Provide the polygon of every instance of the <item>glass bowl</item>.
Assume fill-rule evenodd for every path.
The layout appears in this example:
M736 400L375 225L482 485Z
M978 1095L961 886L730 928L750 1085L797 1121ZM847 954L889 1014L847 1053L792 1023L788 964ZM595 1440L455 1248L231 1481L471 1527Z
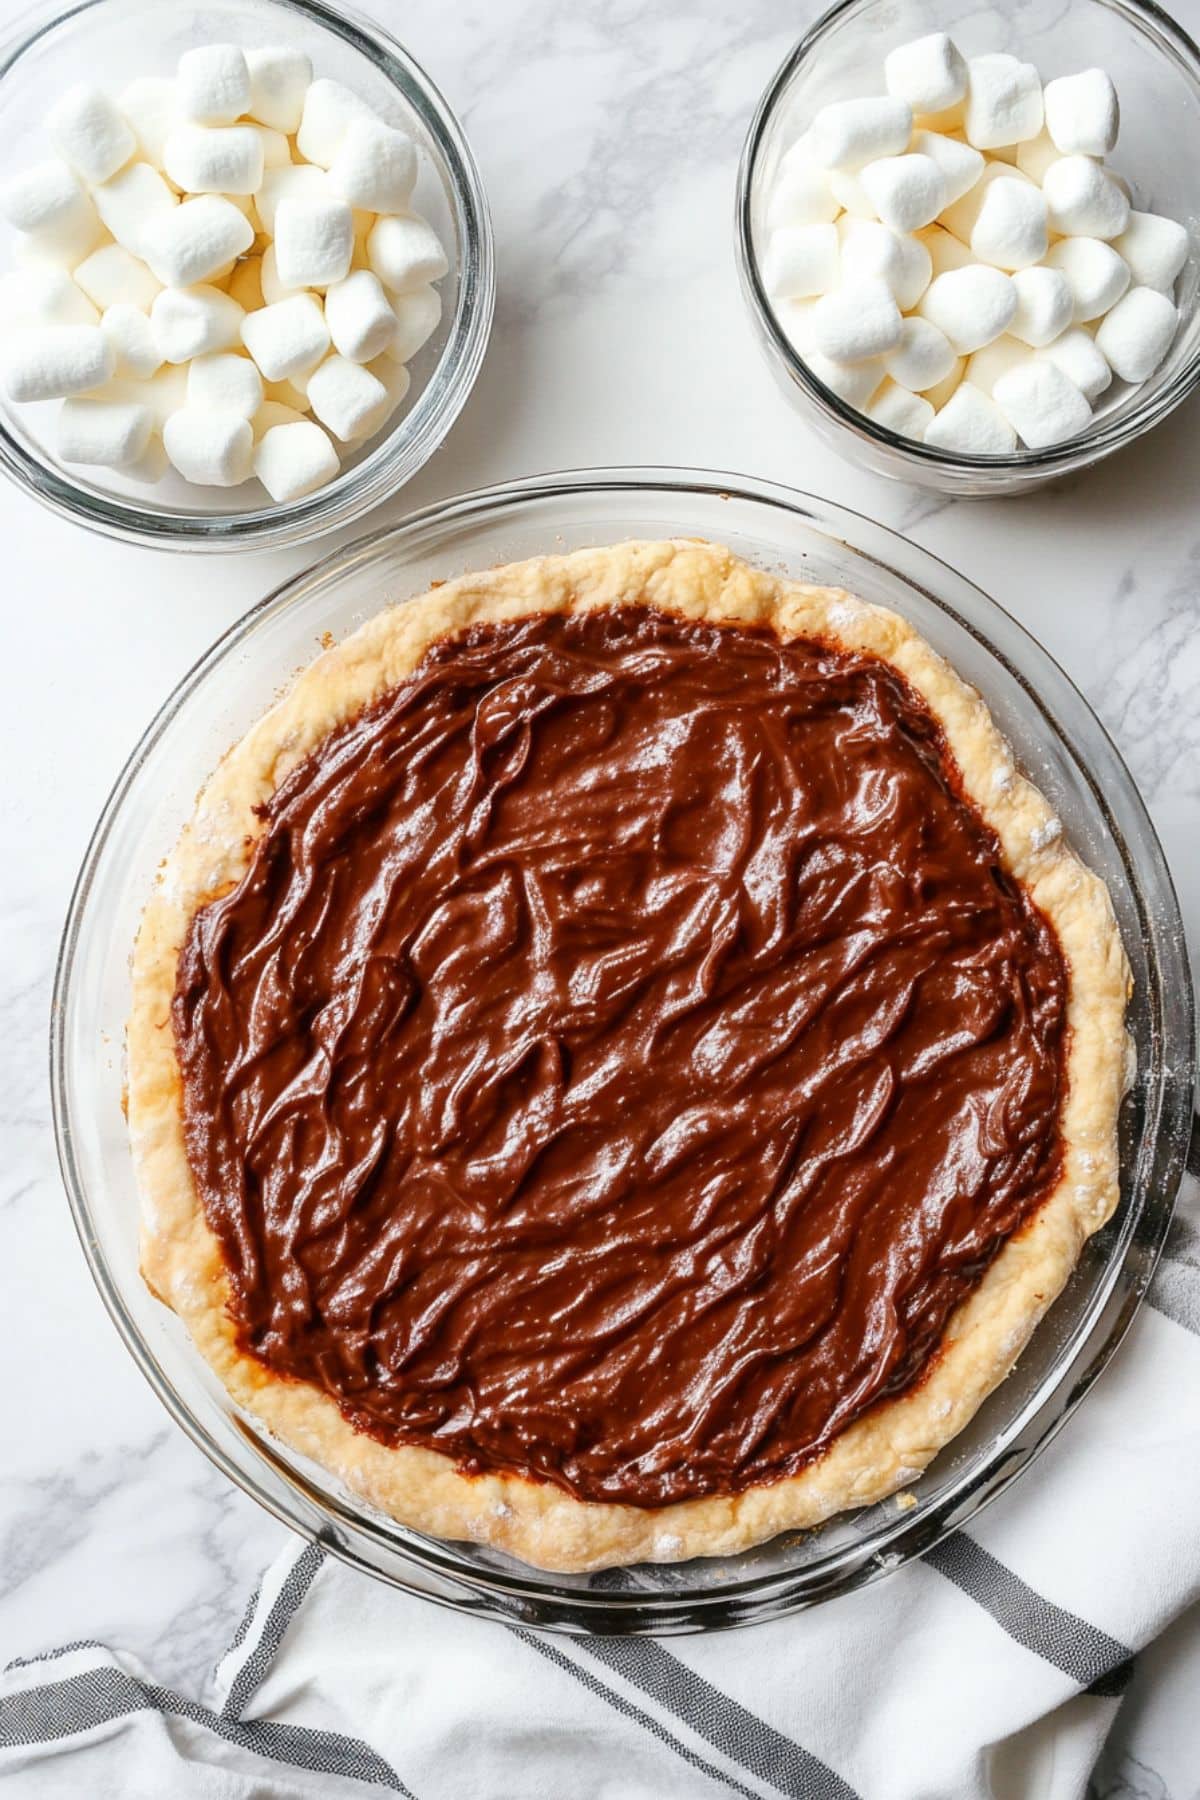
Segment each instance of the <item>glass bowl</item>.
M843 0L822 17L790 52L763 94L750 126L738 172L735 229L740 284L761 342L781 386L797 409L829 445L848 460L884 475L949 494L987 496L1023 492L1094 463L1131 443L1171 413L1200 383L1200 50L1179 24L1146 0L1024 0L1020 6L976 6L972 0ZM883 90L883 59L892 48L937 29L951 33L966 56L1007 50L1035 63L1045 80L1096 64L1112 72L1121 100L1121 133L1111 166L1131 183L1136 206L1168 215L1187 225L1193 244L1175 292L1182 320L1167 358L1149 381L1100 406L1082 436L1044 449L997 456L967 456L902 438L848 406L809 371L775 318L761 279L760 256L765 240L765 200L779 160L822 105Z
M438 287L444 305L439 327L411 364L411 395L381 435L350 456L332 483L292 503L270 504L256 481L236 490L196 489L172 471L152 488L112 472L63 467L50 450L57 401L20 409L0 401L0 466L13 481L61 516L120 539L159 548L219 551L300 543L353 521L410 479L440 447L467 399L481 366L491 328L495 286L492 232L482 183L460 125L429 78L387 31L345 6L326 6L319 0L208 0L203 8L165 4L160 0L85 0L67 11L37 12L0 49L0 156L6 169L20 168L50 151L42 123L51 104L70 83L86 78L116 92L135 76L171 73L180 53L199 43L227 39L247 46L281 41L310 53L316 75L340 79L419 145L420 171L413 204L435 225L452 265ZM11 229L0 220L0 267L13 267Z
M399 1587L479 1615L576 1632L683 1632L742 1624L801 1608L871 1580L927 1549L1012 1482L1067 1417L1112 1354L1149 1280L1171 1213L1190 1122L1193 1057L1191 995L1180 915L1159 844L1130 776L1087 704L1045 652L994 602L935 558L861 517L779 486L713 473L628 470L563 474L519 482L442 503L344 548L271 594L217 643L173 693L136 748L99 820L74 893L60 954L52 1016L52 1082L59 1157L81 1240L102 1295L137 1362L173 1416L231 1479L293 1527L347 1561ZM904 613L984 695L1025 768L1058 809L1079 852L1108 882L1137 983L1129 1021L1138 1050L1138 1078L1123 1110L1121 1203L1111 1223L1088 1244L1075 1275L1008 1379L916 1484L910 1511L890 1501L732 1558L571 1576L540 1573L492 1551L427 1538L372 1511L322 1470L273 1440L236 1407L191 1345L176 1317L151 1297L138 1275L136 1186L121 1103L130 949L158 862L173 845L204 779L325 636L347 634L386 603L424 592L432 581L539 553L672 534L720 540L756 564L803 579L840 585Z

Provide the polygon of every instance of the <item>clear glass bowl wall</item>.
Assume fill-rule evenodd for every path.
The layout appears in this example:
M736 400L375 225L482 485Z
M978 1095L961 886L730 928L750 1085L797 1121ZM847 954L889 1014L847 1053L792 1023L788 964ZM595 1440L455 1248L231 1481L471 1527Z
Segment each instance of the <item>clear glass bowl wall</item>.
M1010 1483L1068 1414L1113 1350L1148 1279L1168 1222L1191 1116L1192 1030L1188 969L1178 908L1157 840L1129 775L1085 702L1043 650L984 594L932 557L857 515L768 484L681 471L613 471L543 478L451 501L349 546L272 595L221 639L171 697L135 751L102 816L79 879L62 947L52 1023L53 1093L61 1162L86 1255L114 1319L147 1377L177 1420L233 1480L288 1522L349 1561L398 1586L477 1614L580 1632L679 1632L740 1624L794 1610L872 1579L924 1550ZM544 1575L491 1552L424 1538L369 1510L320 1469L268 1439L230 1401L169 1312L150 1297L137 1272L137 1197L121 1103L130 947L158 862L173 843L212 767L306 661L324 631L342 637L385 604L423 592L432 581L517 558L632 538L684 535L723 541L752 562L797 578L841 586L904 613L985 697L1027 772L1053 801L1077 850L1109 883L1137 984L1130 1019L1140 1066L1122 1118L1122 1202L1111 1224L1087 1247L1076 1275L1009 1379L914 1487L916 1505L904 1512L893 1501L734 1558L609 1572L599 1578Z

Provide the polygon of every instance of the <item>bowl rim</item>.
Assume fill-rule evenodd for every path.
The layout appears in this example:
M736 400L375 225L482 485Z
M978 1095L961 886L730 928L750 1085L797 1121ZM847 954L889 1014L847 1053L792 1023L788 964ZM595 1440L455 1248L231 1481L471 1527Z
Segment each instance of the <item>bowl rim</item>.
M337 38L382 74L414 115L436 154L461 242L455 311L438 361L429 372L413 406L367 455L323 487L294 501L264 504L232 512L202 513L140 504L138 500L76 483L67 470L29 448L0 406L0 471L54 514L107 536L161 550L214 552L274 548L298 544L354 521L414 477L445 441L474 387L488 345L495 311L496 278L494 237L486 194L476 160L456 115L426 71L385 26L350 6L318 0L268 0L269 5ZM44 37L112 0L81 0L64 8L53 1L27 11L0 43L0 102L21 61Z
M762 144L793 75L838 24L870 0L836 0L789 50L761 94L743 142L735 186L735 257L742 296L765 337L771 356L803 394L835 422L928 470L961 475L976 472L1046 477L1102 459L1160 423L1200 386L1200 343L1167 384L1144 401L1118 410L1084 434L1038 450L1022 449L1000 455L974 455L934 447L900 435L847 404L809 369L781 328L764 287L755 250L752 216L755 181ZM1182 25L1151 0L1094 0L1095 4L1122 16L1188 74L1200 100L1200 47Z
M579 1634L673 1634L736 1627L801 1609L879 1578L909 1559L927 1552L1006 1489L1053 1438L1108 1363L1144 1296L1168 1230L1187 1152L1195 1080L1195 1014L1176 889L1143 801L1106 729L1058 663L988 595L922 547L851 510L776 483L711 470L592 468L519 478L425 506L404 519L365 533L277 585L230 626L182 677L152 719L117 777L88 843L60 939L50 1016L51 1103L59 1165L78 1237L109 1316L156 1395L192 1440L238 1486L292 1528L383 1581L475 1615ZM85 1179L76 1161L68 1068L75 959L97 871L128 791L182 705L256 629L342 569L419 541L432 528L461 528L520 504L621 493L698 495L765 503L844 543L856 554L895 573L989 650L1065 744L1088 784L1127 867L1139 869L1132 887L1143 932L1175 953L1170 983L1148 984L1168 1021L1152 1126L1148 1122L1138 1144L1151 1143L1153 1178L1130 1208L1084 1317L1054 1366L1003 1432L1003 1455L953 1477L943 1494L914 1517L898 1511L848 1548L833 1548L823 1567L749 1574L723 1584L718 1593L583 1591L559 1586L559 1577L513 1564L512 1569L465 1566L454 1545L406 1532L402 1542L366 1511L317 1490L275 1448L233 1416L254 1457L239 1463L175 1386L122 1296L93 1222ZM1141 873L1098 776L1023 669L944 594L948 587L979 603L1015 632L1023 653L1084 715L1130 809L1160 897L1157 921L1148 917ZM372 1544L404 1566L383 1569L366 1554Z

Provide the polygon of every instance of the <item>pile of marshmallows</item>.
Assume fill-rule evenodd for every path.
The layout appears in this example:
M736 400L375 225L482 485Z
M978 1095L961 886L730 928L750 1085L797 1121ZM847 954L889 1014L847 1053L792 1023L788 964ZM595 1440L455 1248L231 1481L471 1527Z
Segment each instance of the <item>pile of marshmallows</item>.
M937 32L897 49L885 59L886 95L827 104L782 160L768 200L763 280L782 328L813 373L846 403L901 436L964 454L991 455L1054 445L1081 434L1114 374L1129 385L1145 381L1161 363L1178 326L1173 287L1188 252L1188 233L1176 221L1131 209L1129 190L1102 162L1118 137L1119 107L1112 81L1100 68L1042 83L1035 67L1003 53L965 60L949 36Z
M230 488L256 475L276 503L294 500L330 481L340 469L339 445L356 446L378 430L409 390L408 362L438 325L441 307L434 283L447 272L447 257L432 227L408 206L418 171L415 145L335 80L313 79L310 59L291 48L243 49L218 43L185 52L174 78L135 79L115 102L98 87L79 85L62 95L45 122L58 153L0 188L0 211L21 233L19 268L0 279L0 320L5 328L0 381L15 404L60 399L56 451L64 463L105 466L153 482L172 466L192 483Z

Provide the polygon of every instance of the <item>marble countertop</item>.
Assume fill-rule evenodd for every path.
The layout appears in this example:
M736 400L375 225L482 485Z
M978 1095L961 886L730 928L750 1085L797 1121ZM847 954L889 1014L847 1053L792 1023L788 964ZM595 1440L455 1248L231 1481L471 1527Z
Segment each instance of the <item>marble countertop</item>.
M475 392L447 446L377 520L476 485L537 471L605 463L678 464L743 471L812 490L879 519L953 563L1025 623L1066 667L1115 737L1151 809L1180 889L1194 955L1200 948L1200 485L1196 452L1200 397L1129 454L1024 500L949 503L865 474L833 457L787 408L758 350L738 293L729 229L736 158L756 98L808 14L760 0L492 0L449 8L434 0L372 0L438 82L470 134L491 200L498 247L499 303L492 348ZM0 499L9 609L2 673L6 782L0 814L4 868L0 1221L0 1343L8 1378L0 1387L0 1659L88 1635L134 1650L164 1682L191 1682L222 1646L283 1529L227 1483L167 1418L113 1332L78 1251L55 1164L44 1061L48 1003L61 920L86 839L115 774L162 697L218 633L313 551L214 560L157 555L83 534L4 486ZM1183 1800L1198 1793L1200 1622L1184 1620L1169 1643L1142 1658L1100 1794ZM1175 0L1185 22L1200 30L1200 0ZM0 24L19 9L2 0Z

